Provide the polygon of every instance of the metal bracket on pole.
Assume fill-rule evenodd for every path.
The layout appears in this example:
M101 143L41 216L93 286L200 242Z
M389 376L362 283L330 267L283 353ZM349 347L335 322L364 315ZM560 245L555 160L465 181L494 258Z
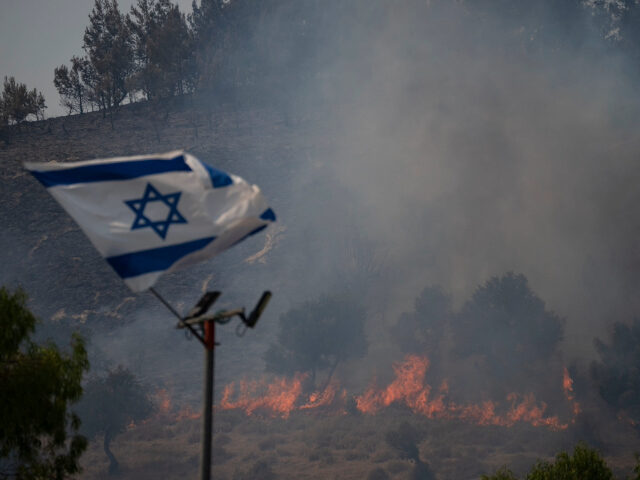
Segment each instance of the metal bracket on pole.
M154 289L150 287L150 290L165 306L174 316L176 316L181 324L183 323L183 320L179 313ZM184 324L185 327L205 346L205 341L203 336L194 328L190 325ZM217 293L216 300L220 293L221 292L211 292L213 293Z
M200 303L192 310L195 315L190 315L180 320L176 326L177 329L188 328L193 325L202 324L211 321L220 324L225 324L230 322L234 316L238 316L246 327L250 328L254 328L262 313L270 300L272 295L270 291L265 291L248 317L246 316L244 308L229 310L222 310L210 315L206 315L206 309L202 310L197 308ZM220 292L209 292L201 301L210 293L214 293L218 294L213 301L218 298Z

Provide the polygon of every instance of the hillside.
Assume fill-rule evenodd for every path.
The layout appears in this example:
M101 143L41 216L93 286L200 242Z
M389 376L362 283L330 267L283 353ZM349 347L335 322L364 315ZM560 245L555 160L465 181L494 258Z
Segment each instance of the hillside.
M41 334L63 340L71 329L80 329L90 338L93 373L118 363L130 367L154 393L159 410L142 425L133 425L112 444L123 469L119 478L183 478L197 475L200 434L199 412L201 352L197 343L185 341L173 328L174 320L149 294L132 295L100 258L75 225L21 166L22 161L65 161L185 149L221 169L228 170L260 185L278 216L278 224L268 232L203 265L167 276L157 287L182 311L190 307L205 289L222 289L221 307L250 306L262 289L271 288L276 295L259 327L242 339L235 338L232 328L220 328L222 346L217 349L217 403L222 401L222 389L241 379L263 378L262 353L275 334L278 314L316 293L326 278L349 277L348 261L353 252L343 240L354 233L349 228L322 235L308 215L309 207L336 210L334 194L341 190L330 171L324 167L323 156L332 155L331 143L336 133L321 115L297 119L289 104L218 104L209 115L186 99L165 105L161 111L146 104L123 105L112 122L98 113L56 118L9 129L0 148L2 184L0 218L4 229L0 238L3 266L0 283L23 286L31 298L31 306L44 321ZM399 396L395 403L382 411L363 414L351 404L375 378L375 371L354 364L351 373L342 376L343 393L324 402L299 397L291 414L263 407L274 401L256 396L257 411L245 413L247 398L216 411L215 478L240 480L244 478L374 478L374 469L383 470L392 478L410 478L415 465L388 445L384 436L404 421L418 425L425 435L419 444L420 456L440 478L476 478L506 463L522 474L539 458L548 458L562 448L571 448L578 439L601 441L583 418L570 417L565 407L555 407L567 424L558 430L524 417L512 424L497 419L489 426L460 414L427 418L417 413L409 397ZM606 430L617 440L606 442L610 461L618 473L631 471L635 434L619 424ZM84 457L84 479L106 479L106 461L99 438L95 440ZM369 321L370 352L389 353L383 314ZM335 257L324 273L318 262L307 260L315 252L325 258L328 249ZM380 383L391 380L383 367ZM378 358L377 367L391 364ZM341 289L339 280L332 288Z

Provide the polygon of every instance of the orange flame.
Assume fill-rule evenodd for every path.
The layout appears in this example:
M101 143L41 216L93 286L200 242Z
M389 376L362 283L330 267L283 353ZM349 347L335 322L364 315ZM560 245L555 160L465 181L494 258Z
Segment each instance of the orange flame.
M528 423L537 427L545 427L555 430L567 429L568 424L561 422L557 416L545 416L547 405L543 402L537 402L533 394L521 395L510 393L506 399L510 406L504 414L498 413L499 406L496 402L488 401L478 404L463 405L454 403L447 398L449 388L446 379L435 392L425 380L430 361L425 357L414 355L407 355L403 361L393 365L395 378L389 385L381 389L372 384L362 395L355 396L356 407L361 413L374 414L393 404L404 404L415 413L431 418L456 419L481 425L511 426L519 422ZM286 418L295 410L310 410L335 404L337 400L339 385L334 381L322 391L312 393L305 399L302 394L302 382L306 376L298 374L292 379L278 378L272 383L239 381L236 394L236 383L225 386L220 404L221 409L242 409L249 415L261 411ZM565 368L565 375L563 383L567 397L574 405L574 413L579 410L571 389L571 381ZM348 393L344 389L339 397L344 405Z
M160 389L154 394L157 398L158 410L158 414L168 415L170 411L171 407L171 399L169 393L167 389Z
M568 428L568 423L562 423L557 416L546 416L547 404L536 400L532 393L521 395L511 392L506 398L507 405L501 406L492 400L477 404L457 404L448 398L449 388L448 381L444 380L437 390L426 382L426 376L429 366L428 358L416 355L407 355L404 360L393 365L395 379L384 388L377 388L374 384L354 399L356 409L365 414L374 414L393 404L405 405L415 413L431 419L459 420L485 426L512 426L517 423L527 423L536 427L544 427L554 430L562 430ZM292 411L308 411L329 407L338 407L337 411L344 415L347 395L335 379L323 389L308 395L303 394L303 385L306 375L296 374L293 378L277 377L272 382L260 381L245 381L233 382L224 387L221 400L217 407L224 410L241 409L249 416L259 412L288 419ZM573 381L565 367L563 374L563 388L566 398L573 406L574 420L580 409L573 391ZM160 389L156 394L159 405L159 415L170 415L171 400L167 389ZM172 415L177 421L200 418L201 414L187 407Z
M575 401L575 397L573 389L573 381L569 374L568 369L564 366L563 373L563 389L567 400L571 402L573 407L573 411L574 417L578 415L581 411L581 408L579 403ZM571 421L574 422L575 418Z
M201 413L193 411L191 407L187 406L181 410L177 413L175 417L176 421L180 421L189 419L192 420L198 419L201 417Z
M389 386L381 391L379 391L373 386L368 389L363 395L356 397L356 403L358 410L364 413L375 413L384 407L386 407L398 401L404 400L410 408L415 410L419 405L423 405L428 399L430 387L423 385L423 380L429 365L428 359L424 357L419 357L415 355L408 355L404 362L392 366L397 377Z
M171 419L178 421L189 419L197 419L201 417L201 413L196 412L188 405L177 412L175 412L175 408L172 409L172 401L170 393L167 389L163 388L157 390L154 395L156 398L157 410L156 415L165 419ZM132 422L131 428L135 427Z
M248 415L252 415L256 410L264 410L272 412L286 418L295 407L296 403L302 392L302 382L306 376L300 374L296 374L293 379L281 378L276 379L273 383L269 384L262 382L253 382L239 381L239 393L236 401L232 400L235 388L235 384L231 383L224 388L220 406L223 409L243 409Z
M488 401L478 405L458 405L447 400L448 386L446 380L441 386L437 395L430 399L431 387L424 381L429 362L427 358L409 354L403 362L393 365L396 377L392 383L383 390L378 390L374 387L369 388L364 394L356 398L357 409L364 413L372 414L394 403L403 403L416 413L431 418L458 419L484 425L511 426L518 422L526 422L536 426L545 426L557 430L568 428L566 424L562 424L557 417L545 417L546 403L537 404L532 393L521 398L515 393L509 394L507 398L512 406L504 416L496 413L497 403Z
M325 406L331 405L334 401L338 390L338 386L337 382L333 381L322 391L318 391L311 394L307 402L298 408L302 410L309 409L313 409ZM343 396L347 397L346 396L346 390L343 390Z

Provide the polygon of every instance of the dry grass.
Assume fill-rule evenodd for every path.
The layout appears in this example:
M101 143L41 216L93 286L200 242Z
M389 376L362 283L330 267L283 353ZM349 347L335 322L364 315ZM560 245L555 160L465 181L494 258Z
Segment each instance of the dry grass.
M513 427L480 427L459 422L427 420L402 409L392 409L375 416L361 415L321 415L299 412L286 419L255 416L247 417L237 411L216 412L214 442L214 478L231 480L256 479L366 479L368 474L381 467L391 478L408 479L413 466L412 462L401 458L384 440L385 433L406 420L428 433L420 445L420 458L428 463L439 479L475 479L504 465L522 475L540 458L549 459L561 449L570 449L577 441L570 432L557 432L525 425ZM198 474L201 426L199 420L177 420L157 417L115 438L112 449L123 467L118 479L173 479L196 478ZM99 439L91 443L88 451L83 458L84 472L81 478L88 480L115 478L106 476L107 462ZM630 449L606 458L616 471L630 473L634 455Z

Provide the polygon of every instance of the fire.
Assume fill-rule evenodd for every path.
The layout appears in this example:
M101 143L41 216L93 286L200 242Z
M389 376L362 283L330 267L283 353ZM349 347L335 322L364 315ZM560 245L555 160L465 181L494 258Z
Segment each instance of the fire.
M393 366L396 378L389 386L382 390L377 390L375 386L370 387L363 395L356 397L356 403L358 410L364 413L376 413L381 409L399 401L403 401L414 411L425 405L428 399L430 387L423 385L423 380L429 365L429 360L425 357L420 357L413 355L408 355L404 362Z
M193 411L191 407L187 406L181 410L176 414L175 419L178 421L187 420L185 419L195 420L200 418L201 417L201 413Z
M172 401L170 392L164 388L160 388L154 394L157 407L156 416L165 419L172 419L176 421L180 421L188 419L197 419L201 417L201 413L194 411L189 405L176 412L175 406L172 408ZM135 424L133 424L128 427L130 429L135 428Z
M578 402L575 401L575 397L573 389L573 381L569 374L568 369L564 366L563 375L563 389L566 397L568 401L572 402L574 417L581 412L581 408Z
M302 410L309 409L313 409L333 404L339 387L338 386L337 382L333 381L322 391L318 391L311 394L307 402L298 408ZM344 400L347 394L346 390L343 390L341 396Z
M565 430L569 423L547 414L547 405L537 400L532 393L523 394L510 393L503 402L487 401L476 404L460 404L449 399L449 381L445 380L435 389L426 381L429 364L428 357L408 354L403 360L393 365L394 378L387 386L380 388L373 383L360 395L353 396L355 408L363 414L372 415L392 405L404 405L416 414L432 419L457 420L484 426L500 426L509 427L519 423L527 423L536 427L544 427L554 430ZM303 385L307 375L297 374L291 378L277 377L272 381L237 381L225 386L219 404L215 407L222 410L239 409L248 415L261 414L287 418L295 411L330 410L339 414L346 414L348 393L335 379L324 388L309 394L303 393ZM155 393L159 416L177 421L200 418L201 414L188 406L177 412L172 407L171 397L166 389L160 389ZM562 384L566 399L572 406L573 414L572 423L580 410L580 405L575 400L573 381L564 367Z
M272 383L239 381L237 400L233 400L236 385L232 383L224 388L220 405L221 409L243 409L249 416L258 410L264 410L279 414L284 418L287 418L295 406L302 392L302 382L306 376L298 374L292 379L282 377L277 379Z
M428 418L457 419L483 425L511 426L518 422L527 422L534 426L544 426L557 430L568 428L566 424L562 424L557 417L545 417L546 403L537 403L532 393L521 397L514 393L508 395L507 400L512 406L503 416L497 413L498 404L488 401L478 405L459 405L447 399L448 383L444 382L433 397L431 386L424 381L429 364L428 358L410 355L393 367L396 377L392 383L382 390L371 387L362 395L356 398L357 409L364 413L372 414L394 403L404 404L417 414L423 415Z
M354 397L356 408L364 414L375 414L393 404L404 405L415 413L431 419L455 419L479 425L512 426L518 423L527 423L537 427L544 427L554 430L562 430L568 428L568 423L564 423L556 416L546 416L547 404L536 400L533 394L520 395L513 392L506 397L506 408L491 400L478 404L457 404L448 398L449 388L446 379L436 390L425 381L429 365L428 358L416 355L409 355L393 366L395 377L385 388L378 388L374 383L363 393ZM219 406L223 410L240 409L251 415L258 412L286 418L294 411L308 411L324 407L342 405L339 410L343 413L347 395L346 389L341 391L338 383L334 380L323 390L307 395L303 395L302 386L305 375L298 374L291 378L280 377L269 383L262 381L242 381L225 386ZM566 369L563 384L567 399L574 405L574 413L579 412L579 407L574 399L571 380Z
M166 389L159 389L155 395L157 397L158 413L161 414L169 414L171 407L171 399L169 393Z

